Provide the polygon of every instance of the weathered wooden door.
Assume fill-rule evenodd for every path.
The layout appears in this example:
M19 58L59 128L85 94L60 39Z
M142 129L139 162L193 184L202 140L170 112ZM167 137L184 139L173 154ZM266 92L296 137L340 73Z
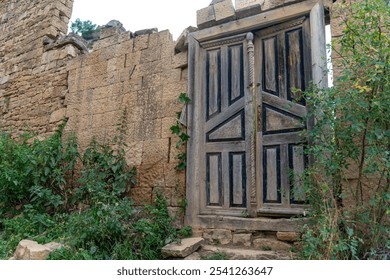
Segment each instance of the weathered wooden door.
M307 126L305 121L307 113L306 104L296 91L305 90L311 77L309 22L308 18L304 17L292 21L261 30L255 33L255 60L254 67L249 62L246 34L200 43L196 49L197 55L196 82L198 91L195 98L198 110L196 135L192 135L196 140L197 153L194 157L199 161L198 178L204 178L199 183L200 214L221 214L240 216L248 212L251 203L257 205L257 213L261 215L296 214L300 212L305 199L302 193L300 177L308 161L304 153L305 139L302 135ZM257 87L250 87L249 68L254 68ZM257 107L253 111L253 101ZM255 168L253 176L251 167Z
M290 214L299 213L305 200L302 190L301 175L308 162L304 152L306 141L302 134L303 130L307 127L307 110L305 101L298 92L305 90L311 80L310 29L308 18L304 17L299 19L262 30L256 33L256 76L259 83L259 89L257 93L258 117L257 134L257 170L258 178L257 183L260 199L258 214Z
M299 91L306 89L311 82L320 87L326 87L323 73L325 52L325 23L324 8L320 1L311 0L298 3L290 7L277 9L235 21L198 31L189 35L189 92L192 102L188 107L188 129L191 138L188 144L187 192L188 206L186 218L188 223L195 227L264 228L263 219L246 219L250 217L269 215L281 216L302 213L305 200L300 176L309 162L305 152L307 140L303 133L306 129L310 129L311 122L307 121L307 108L305 100L300 97Z
M210 41L200 44L197 49L198 68L195 70L198 78L195 82L199 87L195 101L199 107L198 126L194 136L197 140L199 149L196 156L200 163L199 171L201 180L197 182L200 192L200 214L214 214L241 215L248 205L248 180L247 171L252 163L248 154L248 144L247 139L251 129L251 110L246 106L247 90L247 76L248 62L246 53L246 34L243 34L218 40Z

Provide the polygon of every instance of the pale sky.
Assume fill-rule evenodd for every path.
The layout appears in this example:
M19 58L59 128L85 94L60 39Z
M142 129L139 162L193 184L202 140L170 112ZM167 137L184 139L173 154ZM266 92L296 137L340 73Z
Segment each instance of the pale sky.
M78 17L82 20L89 20L98 25L106 25L111 19L119 20L127 30L134 32L138 30L157 27L159 31L169 29L173 35L174 40L178 37L185 28L191 25L196 27L196 11L208 6L213 0L121 0L110 0L106 1L98 0L74 0L73 12L71 22L74 22Z

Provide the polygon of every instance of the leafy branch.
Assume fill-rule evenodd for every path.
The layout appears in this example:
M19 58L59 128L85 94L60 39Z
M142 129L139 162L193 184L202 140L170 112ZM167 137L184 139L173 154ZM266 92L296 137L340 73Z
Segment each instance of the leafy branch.
M177 112L176 114L177 116L175 125L171 126L170 129L172 133L172 134L177 135L179 139L176 144L176 149L180 149L183 145L187 143L190 138L190 137L187 133L186 127L180 122L180 120L182 116L182 112ZM177 164L177 169L181 171L186 169L186 164L187 154L184 152L180 152L177 157L179 161L178 166ZM191 100L187 95L186 93L181 93L179 96L178 100L181 104L185 105L190 104Z

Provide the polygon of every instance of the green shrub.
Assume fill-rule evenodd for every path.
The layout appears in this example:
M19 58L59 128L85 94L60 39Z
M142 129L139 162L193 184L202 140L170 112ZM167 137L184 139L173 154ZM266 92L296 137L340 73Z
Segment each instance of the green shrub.
M135 250L135 254L141 259L161 259L161 249L167 244L177 239L176 229L172 226L173 218L169 217L167 201L159 191L155 192L156 199L152 205L147 205L140 215L142 217L133 224L133 228L136 234L134 242Z
M337 63L342 69L332 89L318 89L314 87L305 94L309 105L313 109L312 116L316 121L314 128L308 132L311 143L307 153L316 161L306 172L303 178L310 207L310 223L304 228L302 257L306 259L343 259L390 258L389 202L390 142L390 36L390 7L382 0L369 0L342 6L340 11L344 20L344 34L338 42L341 47L337 52Z
M41 141L34 138L35 133L25 134L15 139L6 133L2 133L0 139L0 210L0 259L10 258L20 240L31 239L43 244L53 241L61 242L65 247L52 253L50 259L86 260L115 259L161 259L161 248L170 242L177 239L178 233L172 225L173 219L169 217L167 201L160 193L156 191L154 203L141 208L134 208L128 194L131 186L135 184L136 170L127 165L124 153L127 111L125 109L118 125L118 135L114 137L112 145L100 144L94 139L81 155L78 151L77 139L73 136L64 140L63 132L65 121L53 135ZM188 234L188 227L180 234Z
M99 30L96 24L94 24L89 20L83 21L78 18L75 20L76 21L71 23L71 31L80 35L85 39L88 40L93 39L93 33L99 31Z
M66 121L65 121L53 135L45 140L41 141L34 139L34 134L24 134L15 140L7 133L3 132L0 139L0 208L3 213L7 212L12 215L17 212L15 206L22 210L22 206L28 204L43 212L50 209L57 210L66 208L68 203L69 190L67 186L79 156L77 147L77 143L74 137L70 137L64 144L62 140L63 132Z

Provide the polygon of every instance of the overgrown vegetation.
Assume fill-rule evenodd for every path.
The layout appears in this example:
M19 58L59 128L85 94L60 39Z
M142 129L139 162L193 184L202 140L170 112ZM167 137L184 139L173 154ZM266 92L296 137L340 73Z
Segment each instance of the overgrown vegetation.
M187 133L186 127L181 123L182 112L177 112L176 124L170 127L171 132L179 138L176 144L176 149L180 149L187 143L190 138L190 137ZM178 165L177 166L177 170L181 171L186 169L187 163L187 156L186 152L180 152L177 157L179 161ZM181 93L179 96L178 100L181 104L185 105L190 104L191 100L187 95L186 93Z
M71 31L74 33L76 33L83 37L84 39L89 40L93 38L93 33L99 30L96 24L94 24L89 20L83 21L78 18L75 20L76 21L71 23Z
M337 11L343 19L344 34L337 43L341 47L333 50L339 58L332 62L342 71L337 74L334 87L327 89L312 89L305 93L309 107L314 108L311 115L317 121L314 129L308 132L311 143L307 153L315 159L314 164L307 170L303 179L306 186L307 196L310 206L310 224L304 229L302 257L306 259L390 259L389 203L390 197L389 191L390 181L389 177L390 157L390 38L390 8L384 0L367 0L360 3L345 4Z
M63 130L66 122L64 122L52 136L42 141L36 139L34 134L26 133L14 139L6 132L1 133L0 142L0 260L10 257L20 240L28 238L41 243L56 241L66 245L63 249L57 251L49 257L53 259L161 259L161 248L167 243L176 239L178 234L172 226L172 219L168 214L166 199L157 192L155 202L143 208L135 208L128 196L129 189L135 184L136 169L127 166L124 150L127 112L125 110L118 125L118 134L110 145L100 144L94 139L81 155L76 138L71 136L64 140Z

